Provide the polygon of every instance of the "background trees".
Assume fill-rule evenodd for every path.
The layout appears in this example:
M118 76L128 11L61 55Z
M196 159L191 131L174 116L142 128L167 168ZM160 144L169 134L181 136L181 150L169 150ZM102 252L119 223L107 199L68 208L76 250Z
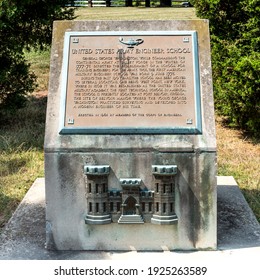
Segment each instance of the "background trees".
M193 3L196 9L197 15L202 18L206 18L210 20L211 41L215 104L217 111L226 117L230 124L238 125L243 129L251 133L255 136L259 138L260 134L260 94L259 90L260 76L260 0L239 0L235 1L229 0L194 0Z
M59 19L72 19L74 11L72 8L64 7L68 0L0 0L0 66L0 108L9 108L14 109L22 105L25 101L25 97L28 92L32 92L36 85L34 73L30 73L29 66L24 57L23 49L38 48L42 49L51 43L51 39L52 21Z

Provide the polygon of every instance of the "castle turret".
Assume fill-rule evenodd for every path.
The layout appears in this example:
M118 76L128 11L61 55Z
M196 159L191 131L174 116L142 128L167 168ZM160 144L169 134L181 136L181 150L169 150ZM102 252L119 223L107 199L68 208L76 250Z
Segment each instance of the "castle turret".
M158 224L162 225L167 224L171 224L176 223L178 219L175 213L175 179L177 172L177 165L152 165L152 172L154 176L154 213L151 220L152 224Z
M111 219L109 206L108 177L111 168L107 165L85 165L84 168L84 172L86 176L86 188L87 210L88 213L85 218L85 224L106 224L111 223Z

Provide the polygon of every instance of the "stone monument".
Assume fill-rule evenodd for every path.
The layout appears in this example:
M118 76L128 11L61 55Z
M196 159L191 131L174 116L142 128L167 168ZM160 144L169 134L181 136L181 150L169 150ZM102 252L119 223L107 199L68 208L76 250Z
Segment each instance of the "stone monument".
M48 249L70 250L191 250L216 248L216 148L208 20L186 20L184 21L58 21L54 23L45 140L46 220L46 245Z

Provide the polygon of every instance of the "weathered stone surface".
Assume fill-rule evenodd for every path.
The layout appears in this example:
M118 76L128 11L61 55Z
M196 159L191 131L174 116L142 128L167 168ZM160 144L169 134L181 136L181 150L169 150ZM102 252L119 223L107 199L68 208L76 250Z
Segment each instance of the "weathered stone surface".
M86 21L56 22L54 26L51 67L45 139L46 216L47 248L62 250L129 250L132 246L138 250L161 250L162 246L172 250L216 249L216 147L210 57L208 23L204 20L186 21ZM112 31L170 31L193 30L197 31L198 42L200 95L202 130L201 134L89 134L60 134L60 126L64 111L62 98L63 78L62 73L64 38L65 32L79 31ZM95 191L95 197L89 190L88 183L93 183L95 179L88 177L97 175L84 173L84 166L109 166L110 171L106 181L102 181L104 188L108 188L108 192L114 191L121 192L121 206L129 210L140 211L145 205L144 224L117 224L122 213L120 209L111 214L108 209L108 201L115 203L120 202L114 198L107 198ZM128 201L120 183L121 178L140 179L140 199L133 193L131 206L123 204ZM156 178L164 175L153 174L153 165L177 166L177 173L172 175L171 181L166 178ZM89 224L93 208L102 209L105 214L94 213L95 219L107 221L106 214L112 215L111 224ZM161 189L165 187L169 191L171 184L174 189L174 194L170 211L170 202L163 193L157 196L156 183ZM152 192L152 200L146 200L146 205L142 204L141 192ZM168 216L177 218L168 218L173 222L165 225L166 210L170 212ZM160 211L160 224L149 223L150 221L157 220ZM149 212L147 208L150 202L154 208Z
M248 205L233 177L225 176L217 177L218 181L217 193L218 195L218 207L217 211L218 221L218 244L217 251L211 252L202 251L198 252L169 252L166 247L162 247L160 252L136 252L134 247L130 247L130 251L124 253L120 252L88 251L64 251L46 250L45 245L46 238L45 229L45 189L44 178L38 178L31 187L0 235L0 260L62 260L126 260L133 261L146 259L147 260L175 261L181 258L184 262L201 260L203 265L205 265L205 260L211 263L226 263L228 260L228 268L233 264L236 269L238 260L243 263L246 258L252 259L254 255L256 261L259 254L260 244L260 226ZM250 270L259 268L250 262Z

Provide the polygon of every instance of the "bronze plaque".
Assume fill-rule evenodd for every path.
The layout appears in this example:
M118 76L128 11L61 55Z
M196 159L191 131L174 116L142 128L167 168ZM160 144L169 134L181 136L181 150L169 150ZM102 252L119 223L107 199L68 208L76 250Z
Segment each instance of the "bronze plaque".
M200 87L196 31L148 32L143 32L69 32L65 34L64 54L62 80L62 102L61 107L62 113L61 134L71 133L84 134L92 133L99 134L148 134L201 133Z

